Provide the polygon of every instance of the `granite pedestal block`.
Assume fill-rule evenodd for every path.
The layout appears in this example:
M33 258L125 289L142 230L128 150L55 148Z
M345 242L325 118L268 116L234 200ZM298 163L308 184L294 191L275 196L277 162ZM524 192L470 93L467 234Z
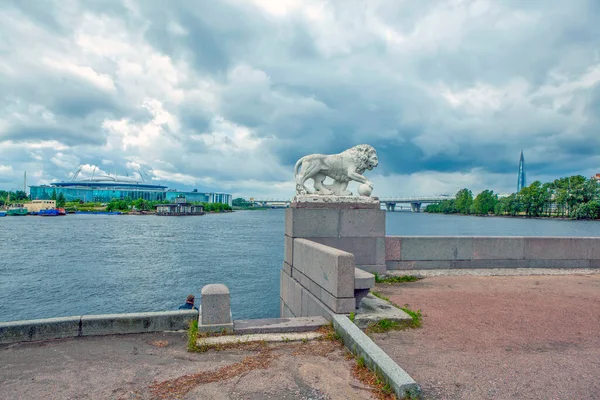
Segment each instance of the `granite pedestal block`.
M203 287L201 293L201 304L199 316L199 331L233 331L233 321L230 306L230 293L228 287L222 284L211 284Z

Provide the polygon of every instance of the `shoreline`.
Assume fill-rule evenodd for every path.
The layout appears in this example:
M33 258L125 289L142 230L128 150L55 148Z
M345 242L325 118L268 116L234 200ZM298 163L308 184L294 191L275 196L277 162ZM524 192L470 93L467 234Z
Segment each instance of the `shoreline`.
M451 213L432 213L423 211L422 214L437 215L460 216L470 217L491 218L499 218L522 219L550 220L573 221L600 221L595 219L579 219L568 217L553 217L543 216L531 217L519 215L514 216L508 215L479 215L473 214Z

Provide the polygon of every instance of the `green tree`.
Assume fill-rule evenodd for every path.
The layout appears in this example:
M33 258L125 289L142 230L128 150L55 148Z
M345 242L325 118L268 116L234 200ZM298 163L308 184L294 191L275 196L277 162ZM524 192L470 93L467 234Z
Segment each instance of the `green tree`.
M26 192L19 190L14 193L14 199L18 201L28 200L29 198L26 193ZM10 197L13 198L13 196Z
M53 200L57 200L57 193L55 188L52 193L51 199Z
M471 210L471 207L473 203L473 196L471 190L465 188L458 191L456 195L455 204L456 209L458 213L465 214L469 214Z
M497 195L491 190L484 190L476 196L473 202L472 209L474 214L481 215L487 215L494 212L498 201Z
M535 181L529 186L524 188L519 192L518 197L527 216L532 217L537 217L542 215L545 210L549 208L551 198L550 185L548 184L543 184L539 181Z
M63 193L61 192L58 196L56 202L56 206L59 208L63 208L65 207L66 199Z
M233 199L232 204L234 207L238 207L245 208L252 206L252 203L242 198L235 198L237 199Z
M593 200L582 204L578 206L575 212L575 218L580 219L600 219L600 204L597 200Z

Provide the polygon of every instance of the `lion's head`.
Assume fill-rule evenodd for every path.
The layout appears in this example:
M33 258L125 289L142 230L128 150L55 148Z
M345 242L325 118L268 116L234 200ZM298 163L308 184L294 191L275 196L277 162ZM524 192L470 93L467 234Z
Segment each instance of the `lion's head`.
M362 145L357 145L347 150L347 152L351 154L352 158L355 162L357 169L357 173L363 173L366 169L371 170L376 167L377 167L379 162L376 151L372 146L365 144L360 144Z

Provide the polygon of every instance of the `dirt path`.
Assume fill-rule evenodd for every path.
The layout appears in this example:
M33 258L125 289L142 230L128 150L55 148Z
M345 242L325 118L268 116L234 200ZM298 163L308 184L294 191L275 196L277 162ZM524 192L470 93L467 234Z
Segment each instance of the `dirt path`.
M438 276L399 286L377 285L376 289L399 305L409 304L412 309L421 309L424 315L423 329L376 335L376 342L423 387L424 399L600 399L600 275L577 276Z

